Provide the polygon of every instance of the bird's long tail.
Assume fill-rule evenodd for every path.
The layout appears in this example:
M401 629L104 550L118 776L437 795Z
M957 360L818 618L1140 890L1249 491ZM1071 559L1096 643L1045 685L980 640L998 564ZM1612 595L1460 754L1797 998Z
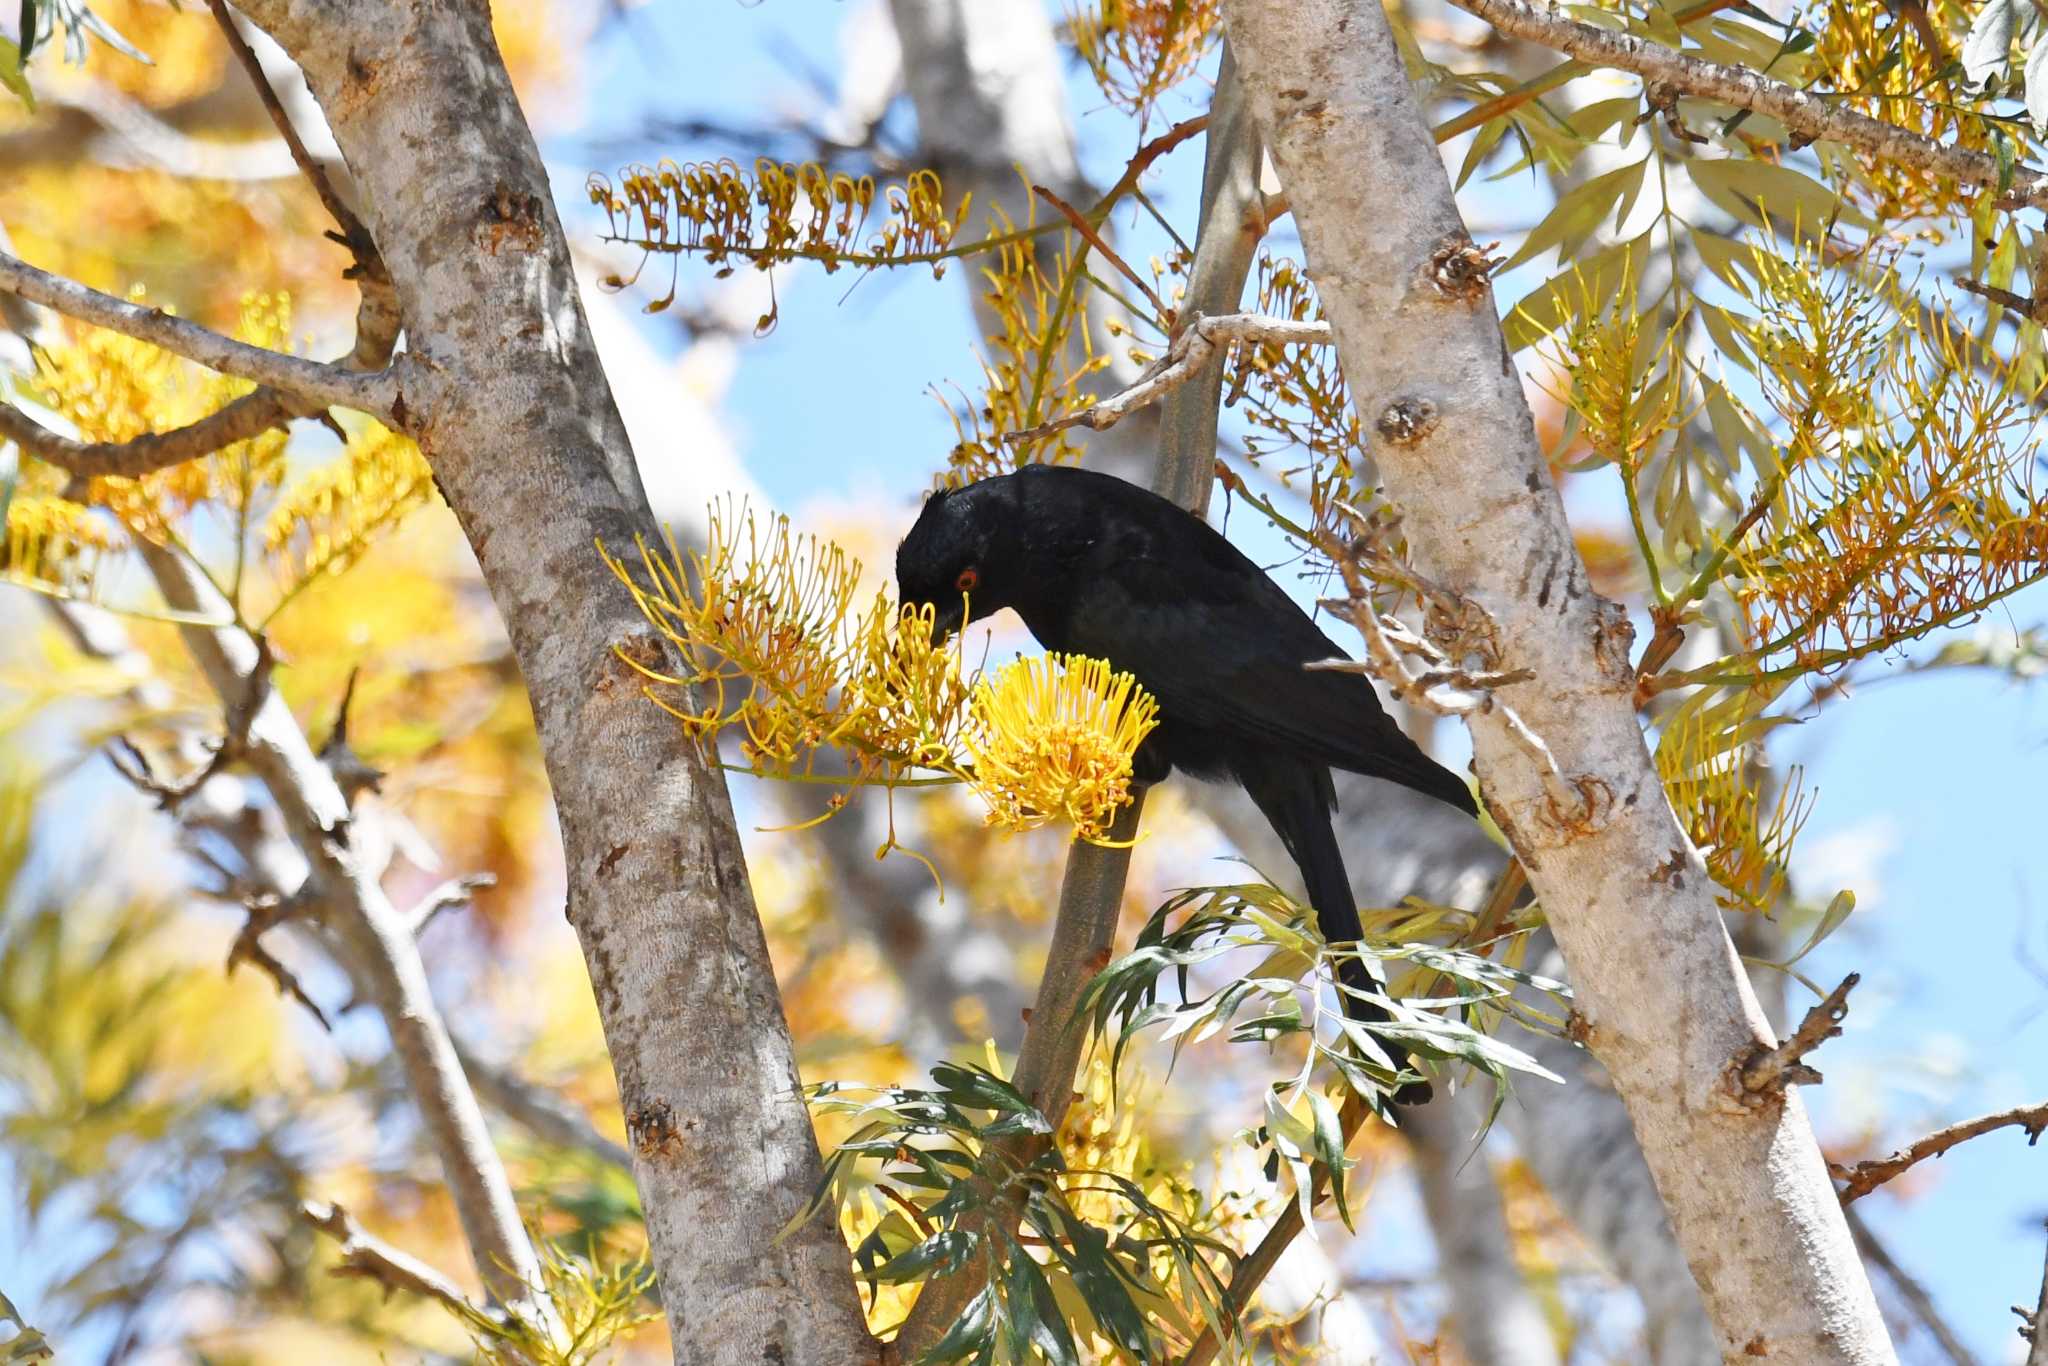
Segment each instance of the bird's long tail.
M1279 771L1239 775L1240 781L1276 831L1299 868L1322 935L1331 945L1353 944L1362 938L1362 926L1331 819L1334 797L1327 768L1291 764ZM1385 991L1364 959L1347 958L1339 964L1339 981L1356 991ZM1340 992L1345 1012L1360 1023L1385 1023L1391 1018L1382 1007L1347 992ZM1433 1090L1425 1080L1404 1085L1393 1097L1397 1104L1418 1104L1430 1099ZM1381 1040L1397 1066L1419 1071L1408 1051L1395 1040Z

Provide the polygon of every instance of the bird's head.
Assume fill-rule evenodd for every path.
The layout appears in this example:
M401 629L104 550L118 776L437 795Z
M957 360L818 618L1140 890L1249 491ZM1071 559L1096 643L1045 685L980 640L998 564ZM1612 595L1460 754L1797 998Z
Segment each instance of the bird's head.
M1013 603L1017 510L996 486L1003 481L992 480L963 489L942 489L930 496L897 551L896 574L902 606L934 608L934 639L948 635Z

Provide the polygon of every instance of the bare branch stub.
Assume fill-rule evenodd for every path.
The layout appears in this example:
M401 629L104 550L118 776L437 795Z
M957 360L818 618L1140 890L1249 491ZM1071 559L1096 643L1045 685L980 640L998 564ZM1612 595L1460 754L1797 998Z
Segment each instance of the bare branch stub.
M497 885L496 874L483 872L450 879L429 892L409 913L412 931L416 938L443 912L469 903L477 891Z
M368 1234L343 1207L329 1202L307 1201L300 1209L308 1224L338 1242L341 1262L329 1274L373 1280L385 1287L387 1292L400 1291L432 1298L459 1312L477 1313L453 1281L434 1268Z
M1487 296L1493 271L1501 264L1491 254L1498 242L1479 247L1465 232L1459 231L1443 239L1432 252L1428 260L1427 277L1442 296L1475 305Z
M1839 1194L1843 1204L1849 1204L1921 1162L1939 1156L1966 1141L2004 1128L2018 1128L2025 1132L2031 1146L2048 1130L2048 1102L1985 1115L1944 1127L1883 1158L1863 1161L1850 1166L1830 1164L1831 1175L1844 1182Z
M2044 1271L2042 1286L2036 1307L2031 1311L2019 1306L2013 1306L2013 1312L2021 1318L2020 1337L2029 1344L2026 1366L2048 1366L2048 1271Z
M348 722L359 671L353 668L348 677L330 734L317 755L328 767L347 802L352 806L356 797L363 791L378 792L385 775L383 771L364 761L348 742Z
M1824 1077L1803 1060L1826 1040L1841 1034L1840 1022L1846 1015L1848 994L1860 980L1860 974L1850 973L1835 989L1808 1011L1790 1037L1775 1046L1756 1045L1734 1063L1733 1078L1737 1100L1754 1109L1782 1096L1787 1086L1798 1084L1820 1084Z
M265 894L251 898L244 904L249 916L230 948L224 969L231 974L242 961L250 962L271 977L280 992L292 998L312 1014L324 1030L331 1032L332 1023L328 1015L309 994L294 973L262 945L261 937L268 929L311 911L311 902L304 898L303 889L287 899Z

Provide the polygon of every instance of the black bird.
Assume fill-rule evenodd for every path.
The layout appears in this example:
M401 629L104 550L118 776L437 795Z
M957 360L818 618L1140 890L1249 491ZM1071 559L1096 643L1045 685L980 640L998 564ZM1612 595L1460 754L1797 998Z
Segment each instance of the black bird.
M1136 756L1134 777L1155 783L1172 770L1240 784L1270 822L1299 868L1324 938L1333 943L1356 942L1363 932L1330 816L1336 805L1330 769L1337 767L1398 783L1476 816L1476 804L1464 781L1426 756L1383 710L1369 681L1358 674L1306 669L1308 663L1345 655L1269 577L1206 522L1156 494L1115 477L1072 467L1033 465L930 497L897 553L897 582L905 605L933 605L936 631L945 634L1006 607L1016 610L1038 642L1049 650L1094 656L1132 674L1158 701L1161 719ZM1346 1010L1359 1020L1385 1020L1384 1011L1345 995ZM1355 989L1369 989L1370 975L1360 963L1346 963L1341 976ZM1404 1104L1428 1098L1429 1088L1411 1085L1395 1095Z

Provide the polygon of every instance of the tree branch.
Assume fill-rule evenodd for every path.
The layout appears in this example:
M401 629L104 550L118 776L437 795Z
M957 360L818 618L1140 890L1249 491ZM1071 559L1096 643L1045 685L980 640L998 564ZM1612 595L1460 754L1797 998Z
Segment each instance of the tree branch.
M1590 65L1626 71L1677 92L1771 117L1804 140L1844 143L1873 158L1974 185L1997 187L2004 176L1998 161L1990 155L1946 144L1831 103L1828 96L1810 93L1743 68L1719 65L1631 35L1600 29L1524 0L1452 0L1458 7L1490 23L1497 31L1570 55ZM2048 207L2048 175L2027 166L2013 170L2002 204Z
M1009 444L1024 444L1079 425L1101 432L1141 408L1158 400L1207 369L1217 347L1245 341L1284 344L1330 344L1331 335L1327 324L1246 314L1206 317L1190 314L1190 321L1172 339L1165 354L1151 364L1126 389L1088 408L1040 426L1006 434L1002 439Z
M310 1200L301 1206L301 1213L308 1223L338 1242L341 1260L330 1274L374 1280L390 1291L401 1291L433 1299L458 1312L474 1309L453 1282L424 1262L368 1234L341 1205Z
M241 757L260 779L310 866L307 884L293 894L320 908L321 922L339 938L353 977L380 1013L436 1154L478 1272L496 1300L551 1322L552 1310L537 1288L542 1284L538 1259L521 1223L508 1180L433 998L408 920L392 905L350 842L350 807L328 769L320 762L281 696L266 688L245 726ZM262 655L254 639L237 627L187 626L180 632L213 689L232 708L244 696ZM227 607L209 581L178 552L145 540L138 548L169 604L182 611L226 617Z
M1417 566L1483 610L1495 634L1483 666L1490 672L1531 671L1513 707L1582 802L1557 811L1544 759L1531 753L1498 710L1467 717L1487 807L1519 856L1568 961L1587 1040L1620 1091L1717 1330L1721 1355L1817 1365L1870 1366L1892 1359L1884 1328L1796 1091L1754 1111L1726 1099L1728 1063L1746 1043L1769 1042L1768 1025L1722 924L1711 881L1663 795L1633 702L1632 633L1625 610L1591 590L1484 279L1446 280L1435 264L1473 251L1438 149L1421 114L1387 18L1378 7L1339 0L1223 0L1225 27L1281 177L1375 463Z
M1954 1124L1930 1134L1884 1158L1863 1161L1847 1167L1831 1163L1831 1174L1845 1183L1839 1192L1841 1202L1846 1206L1926 1159L1938 1157L1967 1140L2004 1128L2019 1127L2027 1134L2029 1145L2035 1144L2048 1126L2048 1102L1985 1115Z
M222 373L248 379L327 406L343 406L392 421L400 403L398 376L390 369L366 373L279 353L226 338L197 324L157 309L122 300L41 270L0 253L0 290L82 321L150 343Z
M484 1061L458 1039L454 1045L463 1069L484 1102L543 1141L582 1152L601 1161L612 1164L631 1174L631 1153L598 1131L579 1108L563 1097L507 1068Z
M325 405L309 400L293 400L273 389L263 388L238 398L216 412L189 425L168 432L147 434L125 442L85 442L54 433L11 404L0 401L0 438L14 441L27 453L78 476L89 478L112 476L134 478L208 455L229 445L252 438L322 410Z

